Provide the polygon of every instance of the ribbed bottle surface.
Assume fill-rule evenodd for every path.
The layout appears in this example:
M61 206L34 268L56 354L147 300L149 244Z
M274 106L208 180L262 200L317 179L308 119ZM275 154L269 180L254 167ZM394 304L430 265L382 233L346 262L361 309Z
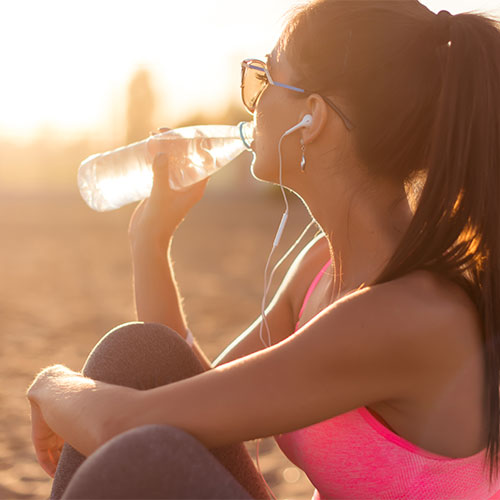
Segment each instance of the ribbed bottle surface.
M160 152L168 155L169 175L169 184L172 189L180 190L202 180L217 171L247 149L252 139L253 129L252 124L245 123L237 126L215 125L188 127L172 130L106 153L94 155L83 161L78 170L78 184L82 197L91 208L98 211L112 210L122 206L149 197L152 188L153 180L152 164L155 155Z

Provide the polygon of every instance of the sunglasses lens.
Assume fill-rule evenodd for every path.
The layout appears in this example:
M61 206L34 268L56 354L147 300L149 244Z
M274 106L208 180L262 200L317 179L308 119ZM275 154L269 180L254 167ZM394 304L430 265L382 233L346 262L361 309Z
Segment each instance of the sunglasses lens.
M243 69L242 80L242 98L244 104L249 111L253 113L258 99L268 83L264 63L257 61L248 61Z

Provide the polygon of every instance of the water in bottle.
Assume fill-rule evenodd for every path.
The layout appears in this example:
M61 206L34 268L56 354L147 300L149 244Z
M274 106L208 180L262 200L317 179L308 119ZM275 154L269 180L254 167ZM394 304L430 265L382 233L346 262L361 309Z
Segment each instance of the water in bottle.
M161 152L169 155L169 184L172 189L180 190L211 175L244 151L249 150L253 135L253 123L243 122L236 126L220 125L192 126L176 129L152 136L147 139L104 153L91 156L82 162L78 171L78 186L84 200L93 209L99 211L113 210L129 203L149 197L152 187L153 181L152 163L155 155Z

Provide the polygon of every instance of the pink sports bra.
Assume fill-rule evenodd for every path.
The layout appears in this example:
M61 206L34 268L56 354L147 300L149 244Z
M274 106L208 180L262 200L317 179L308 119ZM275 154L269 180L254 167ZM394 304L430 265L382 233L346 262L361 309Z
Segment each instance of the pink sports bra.
M485 449L472 456L461 458L452 458L435 454L420 448L396 434L373 416L365 406L316 424L296 431L275 436L276 442L291 462L304 471L315 488L313 500L334 499L375 499L422 500L465 499L469 500L500 499L500 476L491 488L488 481L487 468L483 468L485 457ZM302 316L305 306L323 274L330 265L329 261L314 279L306 295L299 317Z

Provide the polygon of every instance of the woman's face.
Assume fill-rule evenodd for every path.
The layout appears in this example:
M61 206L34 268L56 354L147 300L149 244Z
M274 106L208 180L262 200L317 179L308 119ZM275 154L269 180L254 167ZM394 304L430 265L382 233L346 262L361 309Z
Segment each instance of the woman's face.
M262 93L258 101L254 114L255 127L254 141L252 146L256 154L252 167L252 174L258 179L271 182L279 183L279 142L284 133L299 122L306 111L305 105L306 101L300 94L284 88L272 85L268 85ZM300 131L283 138L281 150L282 154L283 184L289 185L290 177L300 171L301 148L300 143ZM268 69L274 81L290 85L294 85L293 70L283 53L276 47L267 59Z

